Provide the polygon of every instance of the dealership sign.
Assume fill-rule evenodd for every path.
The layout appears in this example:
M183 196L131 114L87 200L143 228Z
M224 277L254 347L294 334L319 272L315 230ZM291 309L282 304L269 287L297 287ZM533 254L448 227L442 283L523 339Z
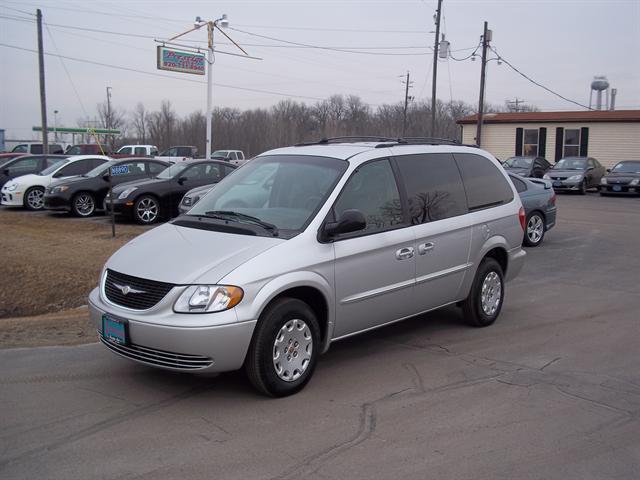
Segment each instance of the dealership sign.
M157 46L157 69L164 70L201 75L205 75L205 55L200 53L186 52L163 46Z

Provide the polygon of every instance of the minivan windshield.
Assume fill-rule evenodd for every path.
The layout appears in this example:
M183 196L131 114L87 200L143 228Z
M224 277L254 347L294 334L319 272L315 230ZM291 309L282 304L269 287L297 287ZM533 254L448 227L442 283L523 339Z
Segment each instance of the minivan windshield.
M156 178L163 179L170 179L175 177L188 167L190 163L184 163L180 163L174 164L168 167L157 175Z
M640 173L640 161L630 161L626 162L621 162L616 165L612 170L612 172L617 173Z
M508 168L526 168L530 167L533 161L533 157L511 157L505 161L503 165Z
M261 223L275 228L265 229L267 235L276 229L280 238L290 238L303 231L331 192L348 165L347 161L326 157L287 155L270 155L256 158L224 179L204 197L189 211L188 215L215 218L241 223L246 222Z
M39 175L46 176L47 176L53 173L59 168L65 164L69 162L69 160L67 159L60 159L60 160L49 167L40 172Z
M555 164L552 168L558 170L584 170L586 167L586 163L587 159L583 157L568 157L562 159Z

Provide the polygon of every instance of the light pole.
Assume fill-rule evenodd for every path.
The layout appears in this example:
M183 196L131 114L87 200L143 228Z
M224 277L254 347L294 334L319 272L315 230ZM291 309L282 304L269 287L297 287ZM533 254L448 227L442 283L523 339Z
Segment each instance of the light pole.
M200 28L206 24L208 37L207 62L207 91L206 136L205 158L210 159L212 151L212 123L213 103L212 99L213 73L213 56L214 52L213 43L213 39L214 29L221 27L225 28L229 26L229 22L225 13L218 20L204 22L200 17L197 17L195 25L196 29Z
M57 116L59 112L58 110L54 110L54 139L56 143L58 141L57 130Z

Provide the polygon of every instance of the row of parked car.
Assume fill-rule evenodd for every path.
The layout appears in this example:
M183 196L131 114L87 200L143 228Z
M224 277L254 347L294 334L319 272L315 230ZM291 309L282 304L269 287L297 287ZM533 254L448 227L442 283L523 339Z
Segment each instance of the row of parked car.
M597 188L601 195L631 194L640 195L640 160L630 160L618 162L612 169L607 169L595 159L590 157L569 157L559 160L555 165L551 165L547 160L541 157L523 157L519 156L508 158L502 165L507 171L523 176L551 180L553 189L557 191L576 192L583 195L590 189Z

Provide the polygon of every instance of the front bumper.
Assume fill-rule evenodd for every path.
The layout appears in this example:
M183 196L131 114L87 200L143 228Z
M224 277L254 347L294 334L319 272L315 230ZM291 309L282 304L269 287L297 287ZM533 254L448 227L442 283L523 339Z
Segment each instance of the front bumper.
M569 182L565 180L552 180L552 188L556 191L579 191L582 183L582 181L574 182Z
M23 206L24 204L23 200L24 192L16 190L10 191L7 189L3 188L1 194L1 204L7 206Z
M122 199L124 200L117 199L113 202L108 198L106 198L103 205L106 212L110 213L113 203L113 212L118 215L133 216L134 201L130 199Z
M62 196L47 194L43 196L44 208L48 210L55 210L70 211L70 200L67 198Z
M165 299L148 311L135 311L118 307L104 302L97 287L90 293L89 302L90 318L98 333L100 339L110 350L119 355L142 364L173 371L222 372L236 370L242 367L253 333L256 320L238 321L235 309L222 312L207 314L179 314L172 311L173 298ZM125 320L127 324L128 345L116 344L102 336L102 317L106 314L115 319Z
M616 184L610 184L604 185L600 184L599 189L600 193L608 195L636 195L640 194L640 185L633 186Z

